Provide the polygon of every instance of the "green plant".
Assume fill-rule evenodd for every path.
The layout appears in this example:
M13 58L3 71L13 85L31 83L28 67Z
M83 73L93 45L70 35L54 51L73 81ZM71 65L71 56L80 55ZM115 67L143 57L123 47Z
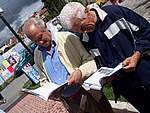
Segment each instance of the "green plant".
M103 90L106 97L110 100L115 100L115 96L114 95L112 86L110 84L106 84L108 85L105 85ZM120 96L122 97L118 98L118 101L127 101L124 97Z
M41 84L35 84L33 83L29 80L24 84L23 88L30 89L35 89L41 86L39 85Z

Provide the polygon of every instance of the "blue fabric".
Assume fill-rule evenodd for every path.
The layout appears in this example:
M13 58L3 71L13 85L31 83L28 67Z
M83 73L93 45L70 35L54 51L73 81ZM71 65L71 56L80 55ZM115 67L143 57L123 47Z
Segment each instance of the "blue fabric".
M135 52L137 50L141 52L142 54L145 50L150 49L150 23L145 19L141 16L135 13L131 10L125 7L117 6L106 6L101 9L105 10L108 14L108 17L106 21L108 22L108 26L109 25L113 22L114 22L119 19L122 18L124 18L126 21L131 23L137 26L138 26L139 30L135 31L134 32L131 28L131 31L133 34L135 42L134 48ZM127 51L128 51L134 47L131 48L131 44L133 47L133 43L134 43L132 38L131 37L131 32L130 34L127 30L123 30L119 33L121 34L116 35L115 39L118 40L117 37L120 37L121 39L118 41L122 41L123 47L124 48L126 48L123 51L127 50L125 54L130 54ZM126 41L127 40L131 41L130 46L127 46ZM122 36L125 37L125 38L122 39ZM103 27L105 30L106 28L105 26L105 28ZM126 38L126 40L124 40L124 39ZM109 21L108 19L109 17Z
M65 67L61 62L58 56L56 49L56 44L53 40L52 42L52 46L50 52L47 51L47 49L43 49L42 54L43 52L43 58L45 67L49 76L49 77L53 83L60 84L58 85L62 84L67 80L68 72Z
M52 41L52 46L50 51L48 53L47 48L41 47L39 45L39 49L42 51L44 64L45 67L49 77L52 82L57 84L60 85L64 83L66 81L69 74L67 70L63 64L61 62L58 55L55 41ZM78 84L74 85L70 85L65 88L67 89L63 91L62 96L67 97L68 97L78 92L79 91L81 86Z

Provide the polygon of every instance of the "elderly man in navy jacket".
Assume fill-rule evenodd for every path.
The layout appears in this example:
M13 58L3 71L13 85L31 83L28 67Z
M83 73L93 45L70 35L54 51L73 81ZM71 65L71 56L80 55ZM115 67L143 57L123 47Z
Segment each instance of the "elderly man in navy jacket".
M150 107L149 109L150 101L150 58L147 54L147 51L150 51L150 23L142 17L131 10L124 7L111 5L109 6L105 6L101 8L96 4L91 4L86 8L81 4L76 2L72 2L65 5L60 14L60 21L63 26L64 27L73 31L83 33L81 40L88 51L95 56L95 58L98 67L105 66L110 67L114 67L121 62L123 63L123 70L122 70L116 74L115 78L112 82L115 90L119 94L123 95L128 101L142 113L150 113Z

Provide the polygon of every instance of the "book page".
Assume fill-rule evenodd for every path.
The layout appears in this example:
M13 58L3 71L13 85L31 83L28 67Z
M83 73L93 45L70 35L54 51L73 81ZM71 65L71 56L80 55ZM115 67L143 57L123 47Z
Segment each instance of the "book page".
M107 77L112 75L122 68L122 63L118 64L115 68L102 67L99 69L91 76L86 80L84 81L83 86L84 87L86 88L84 89L90 89L90 88L99 90L103 87L102 86L101 82L103 78Z
M55 94L58 95L58 93L61 94L60 90L61 91L60 89L63 89L67 84L67 82L63 83L65 84L59 85L55 84L55 83L48 82L46 83L42 86L38 88L33 90L23 89L22 90L22 91L30 93L43 99L47 101L49 97L49 96L53 95L51 96L55 96Z

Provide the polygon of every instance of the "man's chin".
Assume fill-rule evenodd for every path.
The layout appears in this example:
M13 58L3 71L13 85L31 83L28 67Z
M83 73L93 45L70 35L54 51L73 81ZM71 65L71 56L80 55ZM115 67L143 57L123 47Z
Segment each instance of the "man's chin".
M94 29L89 30L85 31L88 33L89 31L89 33L94 31Z

